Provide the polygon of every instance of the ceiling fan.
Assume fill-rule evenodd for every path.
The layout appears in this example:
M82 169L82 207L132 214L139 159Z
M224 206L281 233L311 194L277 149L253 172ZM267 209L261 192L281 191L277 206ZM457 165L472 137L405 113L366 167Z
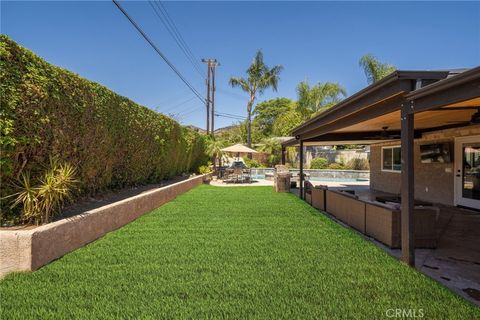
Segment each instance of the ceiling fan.
M370 137L369 137L370 139L379 140L385 140L396 139L400 139L400 134L394 134L390 133L387 131L389 127L388 126L384 126L383 128L382 126L382 132L378 135Z
M476 124L480 123L480 107L478 107L476 112L473 114L472 115L470 121L471 124Z

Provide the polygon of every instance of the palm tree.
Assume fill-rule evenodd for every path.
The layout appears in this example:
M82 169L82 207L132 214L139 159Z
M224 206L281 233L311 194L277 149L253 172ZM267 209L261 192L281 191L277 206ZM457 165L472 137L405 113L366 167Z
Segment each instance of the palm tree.
M297 87L297 92L298 100L297 105L298 111L302 114L303 120L307 120L312 115L324 110L334 105L346 97L346 92L345 88L337 83L328 82L322 83L318 83L311 88L307 81L301 81Z
M252 63L246 71L248 78L234 77L230 78L229 84L233 87L240 87L245 92L249 94L249 99L247 103L247 143L250 148L251 146L251 116L252 110L257 94L262 95L264 91L270 87L276 92L279 79L279 75L283 68L280 64L270 68L263 62L263 54L261 50L258 50Z
M359 65L363 68L367 78L368 83L371 84L376 82L380 80L395 71L396 67L392 65L385 63L381 63L375 56L371 54L367 54L362 57L359 61Z
M215 139L216 138L212 138L208 140L207 139L207 143L206 152L208 156L212 157L214 169L214 173L216 170L216 160L219 159L219 164L221 167L221 158L223 154L222 147L223 149L223 141Z
M259 151L264 152L269 154L268 159L269 165L273 166L274 165L278 162L279 156L280 151L281 153L281 145L278 139L276 139L272 137L268 138L266 138L262 141L262 145L260 146Z

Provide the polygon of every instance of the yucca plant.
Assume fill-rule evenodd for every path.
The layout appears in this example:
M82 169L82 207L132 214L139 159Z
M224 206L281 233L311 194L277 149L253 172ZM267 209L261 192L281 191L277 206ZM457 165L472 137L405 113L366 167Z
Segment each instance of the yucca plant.
M52 217L59 212L67 200L71 200L72 192L77 182L74 178L75 170L73 166L67 163L59 165L56 160L50 160L50 167L40 180L38 186L32 187L30 176L28 173L22 175L22 179L20 183L20 191L12 196L16 196L15 200L12 205L12 208L23 203L23 208L22 217L24 221L38 224L50 222Z
M36 225L38 223L36 215L38 206L37 191L34 187L31 186L31 181L29 172L22 174L19 186L21 191L11 196L16 196L15 200L12 205L12 208L18 205L23 204L23 216L24 220L35 220Z

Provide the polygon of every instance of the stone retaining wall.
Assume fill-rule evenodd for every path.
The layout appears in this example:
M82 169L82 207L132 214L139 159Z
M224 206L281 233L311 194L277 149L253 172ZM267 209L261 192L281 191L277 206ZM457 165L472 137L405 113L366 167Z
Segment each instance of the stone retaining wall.
M97 239L109 232L119 228L131 222L142 215L147 213L174 199L181 194L204 182L208 175L201 175L186 180L140 194L99 208L94 209L73 217L67 218L32 229L26 230L0 230L0 278L10 272L23 271L33 271L64 255Z

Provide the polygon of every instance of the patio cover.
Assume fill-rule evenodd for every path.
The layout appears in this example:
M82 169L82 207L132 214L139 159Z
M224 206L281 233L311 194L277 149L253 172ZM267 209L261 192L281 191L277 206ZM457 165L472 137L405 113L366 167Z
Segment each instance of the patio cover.
M241 144L237 144L221 149L221 150L225 152L240 153L256 153L258 152L254 150Z
M478 84L480 73L480 67L467 70L437 71L397 71L378 82L369 86L308 121L293 129L292 134L295 138L282 143L283 147L299 145L301 139L305 145L344 144L366 144L377 143L383 140L391 140L392 135L399 137L401 131L401 108L408 109L410 113L415 113L415 134L417 138L424 132L432 131L448 127L463 126L469 122L472 115L477 112L480 105L480 88Z
M471 125L471 119L476 118L480 108L480 66L467 70L415 71L397 71L353 95L292 130L292 134L295 138L282 143L282 162L285 162L285 147L300 145L300 171L303 172L303 160L304 146L309 145L344 144L368 144L391 140L401 141L402 170L401 175L402 260L412 266L415 264L413 238L414 180L413 159L413 144L415 138L419 138L426 132ZM303 185L300 181L300 194L303 198ZM299 177L303 181L303 174Z

